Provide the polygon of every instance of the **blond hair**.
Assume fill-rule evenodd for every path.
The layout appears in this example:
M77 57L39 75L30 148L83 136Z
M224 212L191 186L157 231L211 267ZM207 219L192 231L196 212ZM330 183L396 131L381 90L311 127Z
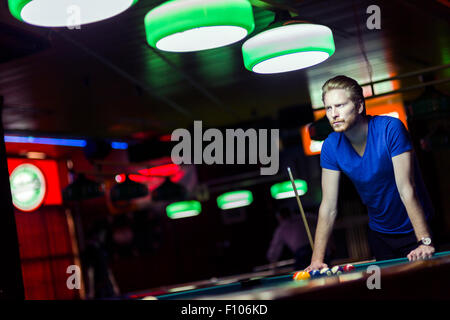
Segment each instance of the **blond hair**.
M329 91L336 89L344 89L349 93L349 97L352 102L357 106L362 103L364 108L363 115L367 114L366 113L365 99L364 99L362 87L358 83L357 81L349 77L343 75L339 75L326 81L322 87L322 101L324 101L325 94Z

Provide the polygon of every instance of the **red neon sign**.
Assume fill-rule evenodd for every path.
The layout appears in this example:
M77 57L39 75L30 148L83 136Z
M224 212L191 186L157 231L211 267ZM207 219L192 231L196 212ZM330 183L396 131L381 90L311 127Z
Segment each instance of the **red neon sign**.
M151 168L147 169L143 169L138 171L140 174L147 176L162 176L166 177L167 176L171 176L177 173L180 169L178 165L174 164L166 164L168 165L164 165Z

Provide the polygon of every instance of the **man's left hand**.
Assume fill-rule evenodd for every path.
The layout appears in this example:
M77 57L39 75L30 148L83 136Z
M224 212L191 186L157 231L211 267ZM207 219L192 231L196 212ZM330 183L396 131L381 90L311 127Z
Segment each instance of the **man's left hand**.
M430 259L435 251L435 248L432 246L420 245L419 247L411 251L407 256L407 257L410 261L414 261L422 259Z

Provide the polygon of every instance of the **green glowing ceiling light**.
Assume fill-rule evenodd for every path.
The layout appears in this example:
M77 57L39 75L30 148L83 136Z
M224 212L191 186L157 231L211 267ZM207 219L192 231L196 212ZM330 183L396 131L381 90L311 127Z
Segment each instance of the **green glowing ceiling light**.
M197 51L215 48L231 44L242 39L254 30L254 23L252 7L248 0L172 0L164 3L150 11L145 18L145 25L148 43L153 47L164 51L177 52L186 52Z
M12 15L19 20L34 25L49 27L69 27L82 25L107 19L119 14L126 10L139 0L46 0L8 0L9 9Z
M278 183L271 186L270 191L273 198L278 199L283 199L295 197L295 193L293 187L292 188L292 183L290 180L284 182ZM306 181L298 179L294 181L295 185L299 196L304 195L307 191L307 185Z
M247 206L251 204L253 201L253 197L251 192L246 190L239 190L241 191L236 191L225 193L221 195L217 198L217 203L219 208L223 210Z
M322 62L329 58L335 51L335 47L332 32L328 27L321 25L299 22L279 22L274 24L264 31L256 35L244 42L242 48L244 64L247 69L256 73L266 74L286 72L300 69L312 66Z
M176 219L189 217L199 215L201 211L201 206L200 202L193 200L188 201L176 202L167 206L166 209L167 216L172 219Z

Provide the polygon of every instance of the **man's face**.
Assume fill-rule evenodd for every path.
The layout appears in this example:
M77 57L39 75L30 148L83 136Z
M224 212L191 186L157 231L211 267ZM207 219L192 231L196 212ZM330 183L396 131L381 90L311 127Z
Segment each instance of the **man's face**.
M357 121L359 116L363 110L363 106L356 107L354 103L350 100L349 95L345 89L334 89L327 92L324 97L324 103L326 111L326 115L332 127L335 132L344 132L353 127L353 126Z

